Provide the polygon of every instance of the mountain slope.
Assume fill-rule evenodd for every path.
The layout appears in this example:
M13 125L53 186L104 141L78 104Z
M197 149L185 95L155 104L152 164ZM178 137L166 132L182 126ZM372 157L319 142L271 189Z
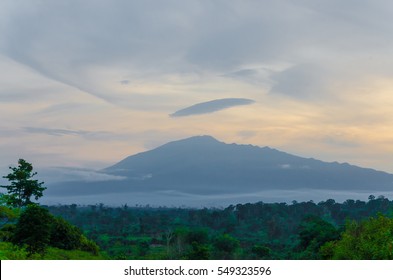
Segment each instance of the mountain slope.
M393 175L371 169L358 167L344 163L328 163L319 160L299 157L267 147L260 147L249 145L225 144L209 136L198 136L168 143L152 150L127 157L118 163L101 171L96 181L84 181L68 178L67 182L48 185L45 196L47 204L67 203L94 204L100 202L111 205L136 204L148 204L158 206L194 206L198 207L217 206L260 201L281 202L289 202L293 200L323 200L328 198L341 199L353 198L366 199L369 194L386 194L393 191Z
M168 143L153 150L128 157L116 164L103 170L105 173L124 176L129 178L122 183L127 183L130 188L142 190L150 189L159 190L173 190L185 192L206 194L211 193L219 193L248 192L269 189L295 189L299 188L345 190L373 190L377 189L382 190L393 189L393 175L375 170L353 166L348 164L328 163L313 159L304 158L292 155L267 147L262 148L250 145L225 144L209 136L199 136Z

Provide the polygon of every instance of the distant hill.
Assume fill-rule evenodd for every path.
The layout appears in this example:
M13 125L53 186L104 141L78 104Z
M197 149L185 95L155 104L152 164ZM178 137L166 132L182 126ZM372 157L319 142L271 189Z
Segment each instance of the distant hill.
M301 189L343 191L368 191L372 193L376 191L393 191L393 175L388 173L337 162L330 163L310 158L296 156L267 147L261 147L249 145L228 144L218 141L210 136L198 136L168 143L155 149L130 156L100 172L110 175L122 176L125 180L119 180L96 182L75 182L54 186L48 193L63 195L79 195L125 193L141 192L145 193L164 192L176 192L194 195L245 194L261 191L296 190Z

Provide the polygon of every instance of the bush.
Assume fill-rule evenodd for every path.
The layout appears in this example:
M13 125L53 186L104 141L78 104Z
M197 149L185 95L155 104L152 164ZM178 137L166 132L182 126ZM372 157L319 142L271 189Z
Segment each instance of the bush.
M27 254L26 250L15 245L9 242L0 242L0 260L26 260L27 258Z
M48 246L50 242L51 232L51 225L54 220L53 216L50 214L48 210L34 204L30 204L22 213L16 225L15 233L12 239L12 242L17 245L26 245L26 249L29 256L30 256L36 253L43 255L47 246Z
M82 237L82 233L80 229L66 221L60 217L56 217L52 226L51 233L50 242L50 246L58 248L67 250L71 250L81 248L82 244L81 241Z
M80 245L81 243L80 249L83 251L89 252L95 255L98 255L99 253L99 248L97 244L93 241L89 239L88 239L83 235L81 235Z

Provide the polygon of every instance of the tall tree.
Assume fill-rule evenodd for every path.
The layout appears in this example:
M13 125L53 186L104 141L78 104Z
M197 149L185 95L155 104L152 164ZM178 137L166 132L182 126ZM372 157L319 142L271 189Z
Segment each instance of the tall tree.
M26 206L33 203L31 200L32 195L37 201L43 195L43 191L47 188L42 186L45 182L38 182L38 180L31 179L38 173L33 171L33 165L23 159L18 159L18 167L8 167L13 171L6 176L2 177L10 181L10 185L5 186L1 185L0 187L7 189L8 193L6 196L7 198L7 205L14 207L19 207Z

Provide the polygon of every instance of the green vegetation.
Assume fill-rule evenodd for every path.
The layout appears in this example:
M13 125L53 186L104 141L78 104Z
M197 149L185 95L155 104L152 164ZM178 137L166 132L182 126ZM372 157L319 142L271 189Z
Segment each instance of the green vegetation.
M86 206L68 205L48 207L49 211L61 217L82 229L86 236L95 241L110 259L392 259L393 232L392 227L393 202L382 196L376 198L371 196L368 202L348 200L340 204L331 199L317 204L313 202L271 203L240 204L222 209L199 209L132 207L108 207L102 204Z
M41 206L37 203L31 202L31 196L34 196L36 200L43 195L43 191L47 188L41 186L45 183L30 179L37 174L32 172L33 168L31 164L22 159L18 161L18 167L10 167L13 172L3 177L8 179L12 184L8 186L1 186L7 189L8 193L1 194L0 201L0 259L101 259L103 258L96 243L84 236L81 230L60 217L56 217L50 213L48 209Z
M51 236L51 223L53 219L52 216L47 209L45 209L36 205L29 205L22 213L15 227L14 234L11 239L12 242L17 245L25 245L29 256L35 254L35 253L44 254L45 250L49 243Z
M337 203L332 198L317 204L312 201L299 203L293 200L292 204L263 202L232 205L222 209L210 209L131 207L108 207L102 204L85 206L70 205L50 206L42 206L31 201L31 196L41 197L44 189L43 184L31 179L35 174L30 163L19 159L19 167L10 169L14 172L5 177L11 182L11 186L4 186L9 192L0 196L0 259L248 259L393 259L393 202L382 196L377 198L370 195L368 202L349 199L342 203Z
M393 259L393 219L388 218L380 214L376 217L372 217L359 223L355 221L348 222L345 230L339 240L328 242L321 249L321 253L325 258L334 259L359 260L364 260Z
M44 255L38 254L29 255L25 248L17 246L9 242L0 242L0 259L3 260L99 260L108 259L101 254L95 255L85 251L79 250L66 250L52 247L48 247Z

